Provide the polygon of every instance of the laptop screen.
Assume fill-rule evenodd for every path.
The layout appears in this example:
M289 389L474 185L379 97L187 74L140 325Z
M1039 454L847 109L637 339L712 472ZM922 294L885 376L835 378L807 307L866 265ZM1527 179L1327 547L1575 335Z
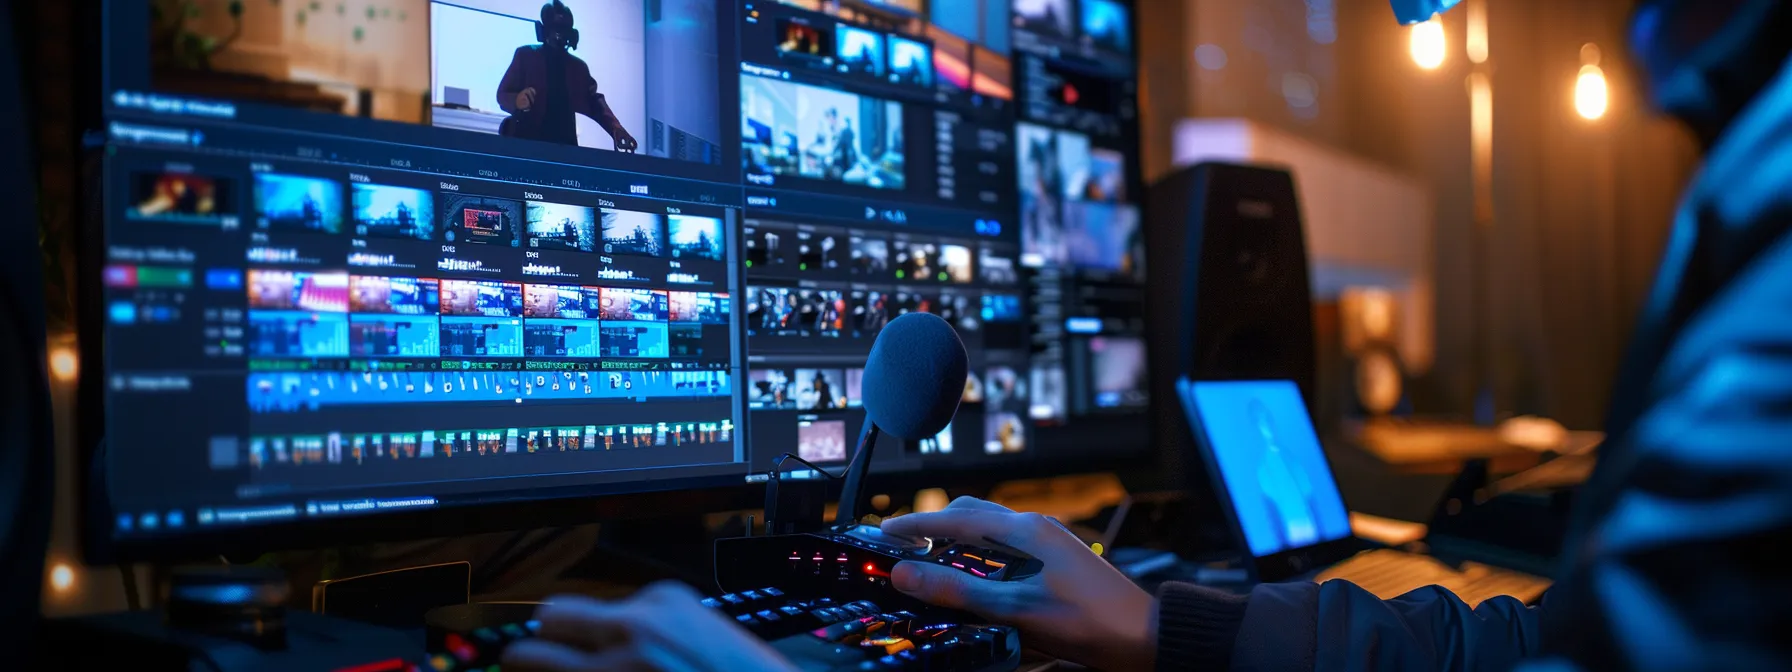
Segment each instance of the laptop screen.
M1208 452L1208 464L1216 468L1252 556L1260 557L1348 537L1351 533L1348 514L1297 386L1291 380L1202 382L1179 379L1178 390L1185 411L1198 435L1200 448Z

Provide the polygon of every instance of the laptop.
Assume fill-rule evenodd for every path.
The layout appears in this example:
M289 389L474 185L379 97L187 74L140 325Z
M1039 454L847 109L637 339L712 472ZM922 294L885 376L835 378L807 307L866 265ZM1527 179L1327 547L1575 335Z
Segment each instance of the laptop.
M1547 579L1476 563L1451 566L1424 555L1385 548L1353 536L1349 513L1297 385L1290 380L1193 381L1183 377L1177 381L1178 396L1200 453L1229 518L1237 546L1247 552L1249 580L1256 582L1345 579L1386 600L1428 585L1441 585L1472 605L1497 595L1509 595L1533 604L1551 584Z

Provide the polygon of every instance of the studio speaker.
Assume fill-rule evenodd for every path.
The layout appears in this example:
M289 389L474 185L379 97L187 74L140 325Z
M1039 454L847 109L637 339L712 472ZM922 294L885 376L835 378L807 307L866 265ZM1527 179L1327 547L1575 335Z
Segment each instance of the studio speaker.
M1309 272L1302 219L1292 174L1282 169L1221 163L1204 163L1182 169L1154 184L1147 194L1147 263L1154 327L1150 341L1150 361L1174 363L1176 370L1152 377L1152 399L1177 400L1174 384L1179 375L1199 380L1287 379L1296 382L1311 409L1315 402L1316 354ZM1157 435L1179 441L1189 434L1178 403L1156 404ZM1187 452L1168 445L1167 454Z

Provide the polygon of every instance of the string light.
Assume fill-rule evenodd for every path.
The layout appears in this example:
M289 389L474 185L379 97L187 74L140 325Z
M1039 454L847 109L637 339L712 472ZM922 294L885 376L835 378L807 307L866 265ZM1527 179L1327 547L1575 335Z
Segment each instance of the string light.
M1581 53L1583 64L1576 79L1574 94L1574 102L1577 113L1585 120L1596 120L1604 116L1609 106L1609 91L1608 84L1602 70L1599 66L1600 52L1596 45L1589 43L1582 46Z
M49 359L50 370L55 379L62 382L73 381L77 376L79 363L77 355L71 347L59 346L52 349Z

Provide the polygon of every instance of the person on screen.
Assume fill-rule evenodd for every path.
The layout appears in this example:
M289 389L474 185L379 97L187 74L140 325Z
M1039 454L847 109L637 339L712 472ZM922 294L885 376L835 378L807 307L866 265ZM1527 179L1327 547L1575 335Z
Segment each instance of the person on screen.
M1051 519L964 497L939 512L903 515L882 521L886 533L915 537L980 539L1026 552L1044 563L1041 573L1021 581L989 581L932 563L902 562L891 570L891 585L908 596L1018 627L1027 648L1105 670L1303 669L1352 670L1792 670L1792 578L1780 554L1792 537L1792 3L1785 0L1645 0L1631 21L1630 36L1653 104L1686 124L1706 151L1701 171L1690 184L1613 389L1597 466L1574 497L1553 586L1534 607L1500 596L1471 607L1447 590L1431 586L1385 601L1346 581L1269 583L1239 595L1172 581L1151 596ZM793 666L718 610L703 609L690 589L660 585L621 602L552 601L537 614L543 630L569 634L521 642L506 651L506 665L559 671L628 668L791 670Z
M1313 489L1311 481L1298 462L1299 457L1284 453L1276 436L1275 423L1266 405L1254 397L1248 404L1250 419L1263 441L1261 459L1256 476L1259 489L1265 501L1265 509L1272 520L1268 530L1275 535L1276 550L1303 547L1318 541L1318 514L1312 499Z
M586 63L570 53L578 44L579 36L571 10L559 0L542 5L538 27L539 44L520 46L497 87L497 101L501 109L512 114L500 124L500 135L577 146L576 115L582 114L594 120L612 137L615 149L632 153L638 145L608 105L605 95L600 93Z
M823 123L815 142L816 154L822 158L823 175L830 180L841 180L857 163L855 135L849 120L843 119L837 108L829 107L823 114Z
M814 398L811 404L811 408L824 410L834 408L836 403L830 380L821 372L816 370L811 382L812 393Z

